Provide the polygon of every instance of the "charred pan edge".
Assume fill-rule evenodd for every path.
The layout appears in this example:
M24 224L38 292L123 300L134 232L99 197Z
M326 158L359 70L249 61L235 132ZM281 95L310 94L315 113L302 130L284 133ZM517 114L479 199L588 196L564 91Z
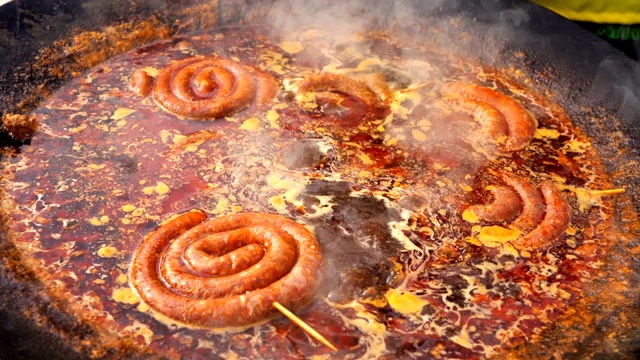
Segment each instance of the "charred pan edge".
M640 332L636 326L640 321L640 289L633 285L640 282L640 266L636 260L640 254L640 228L638 216L640 209L640 194L635 191L627 191L628 195L617 197L615 224L605 239L611 246L611 253L603 259L605 265L600 270L599 277L589 287L583 298L557 321L530 342L518 346L510 351L498 354L497 359L512 359L517 358L540 359L558 358L567 359L587 359L602 358L635 359L640 351ZM469 24L465 22L460 32L472 34L486 34L486 38L468 37L474 43L458 44L460 54L479 54L480 62L520 81L563 108L554 110L565 112L576 126L576 133L583 132L588 135L604 164L602 171L611 174L612 188L625 187L630 190L640 187L640 167L637 161L637 150L632 147L635 142L629 142L628 128L618 117L615 99L594 98L594 88L584 82L589 73L582 69L583 73L568 70L571 64L563 64L556 60L557 55L544 52L529 52L529 48L537 49L526 40L518 41L517 37L505 39L494 26L486 24ZM435 25L453 32L453 26ZM484 50L479 50L477 46L485 46Z
M61 10L53 16L30 14L35 18L28 23L33 28L16 33L0 29L0 44L18 50L2 58L4 64L13 64L5 67L0 63L0 115L8 113L24 113L32 109L65 81L78 75L85 70L113 56L123 53L141 45L183 33L212 29L228 24L239 24L243 18L256 18L264 8L254 9L250 1L215 0L206 2L195 0L179 2L146 0L136 1L135 6L128 0L105 2L97 0L81 1L81 10L71 9L68 14ZM56 28L55 35L60 37L51 38L52 32L46 27L53 22L64 30Z
M42 286L33 267L24 263L13 243L9 240L11 236L8 225L13 204L8 201L3 187L0 187L0 268L0 327L0 335L12 340L0 346L0 356L15 359L39 358L45 354L52 359L69 359L126 357L135 358L149 357L131 342L124 341L94 328L84 319L78 319L66 310L75 305L64 301L52 291Z

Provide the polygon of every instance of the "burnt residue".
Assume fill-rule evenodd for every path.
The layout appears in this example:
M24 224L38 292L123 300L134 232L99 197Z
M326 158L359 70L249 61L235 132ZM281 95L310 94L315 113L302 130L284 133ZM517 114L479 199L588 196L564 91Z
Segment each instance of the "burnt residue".
M315 195L331 196L333 205L331 214L313 222L316 236L322 247L326 261L325 280L322 286L331 301L346 302L359 298L380 296L398 280L393 261L399 254L402 246L390 235L389 222L401 220L398 212L387 207L383 201L371 196L350 196L350 183L319 180L310 183L305 192L305 196L311 197Z
M0 125L0 148L7 150L0 152L7 153L15 151L19 151L19 148L23 145L28 145L30 139L23 141L16 139L8 133L4 127Z
M178 3L164 0L147 0L132 2L128 0L105 1L99 0L73 0L75 1L29 2L13 2L2 7L2 21L8 26L0 26L0 48L12 49L0 55L0 115L8 113L25 113L31 110L67 80L80 76L82 72L103 61L141 45L187 32L218 27L223 22L235 21L251 7L246 4L223 1L204 2L193 0Z
M305 189L305 193L308 195L320 195L324 196L328 195L335 196L344 197L349 195L351 191L351 184L347 182L343 181L330 181L322 179L317 179L310 182Z
M385 255L397 253L400 247L396 240L392 238L388 229L388 225L390 221L399 221L400 217L396 210L389 209L385 206L384 202L376 198L367 196L349 197L335 198L336 204L332 207L333 215L331 219L332 224L341 228L346 233L351 235L354 244L361 248L369 251L374 258L378 258Z
M332 154L328 152L323 152L320 147L318 140L312 139L302 139L304 140L299 140L283 148L280 159L284 166L289 169L293 169L314 168L319 169L329 165L334 158Z
M453 274L451 275L442 277L441 279L446 286L451 289L451 293L445 297L447 301L449 301L463 308L466 306L467 302L465 294L469 285L468 281L464 279L464 278L457 274Z
M115 166L124 176L129 175L134 173L138 171L139 165L138 160L134 157L126 154L122 154L114 158Z

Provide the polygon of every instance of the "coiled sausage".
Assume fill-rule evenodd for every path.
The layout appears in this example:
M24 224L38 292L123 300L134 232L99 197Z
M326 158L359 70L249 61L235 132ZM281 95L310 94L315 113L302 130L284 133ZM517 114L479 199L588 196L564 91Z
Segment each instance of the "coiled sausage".
M134 253L131 269L131 283L143 300L155 311L183 323L205 327L224 327L248 325L268 318L277 313L271 304L276 301L293 310L305 305L313 298L316 283L320 279L322 258L320 247L315 238L304 226L282 216L256 213L246 213L226 216L205 221L207 216L203 211L196 210L181 215L163 225L146 237Z

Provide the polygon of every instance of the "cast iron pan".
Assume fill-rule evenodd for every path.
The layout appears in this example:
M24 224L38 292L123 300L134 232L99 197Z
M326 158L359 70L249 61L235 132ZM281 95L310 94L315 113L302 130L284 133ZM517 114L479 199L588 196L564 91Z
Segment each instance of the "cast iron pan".
M467 54L485 64L499 68L515 67L529 73L535 88L551 90L557 102L563 105L575 123L591 136L600 150L608 171L615 174L615 185L635 189L640 185L640 172L637 164L640 141L640 67L602 40L559 16L529 2L488 0L479 2L441 1L437 4L410 0L399 3L379 1L376 7L368 3L359 9L369 9L361 16L370 16L372 26L384 27L391 23L385 16L392 6L409 6L416 19L424 19L406 26L418 36L424 36L443 44L453 44L454 50ZM226 1L120 0L64 0L16 1L0 7L0 114L26 112L67 78L51 76L42 59L42 49L55 49L54 42L85 31L101 31L106 26L128 24L151 18L171 34L243 23L243 19L261 7L268 7L270 2ZM33 275L20 266L19 256L6 238L6 232L0 232L0 359L72 359L88 357L97 345L97 334L89 327L77 322L52 300ZM633 328L620 329L617 339L605 339L621 310L631 321L640 320L640 298L631 285L625 303L619 307L592 306L593 317L582 329L556 327L555 331L570 334L584 332L590 334L578 340L570 340L572 346L558 350L558 345L569 341L560 335L544 340L539 344L518 348L520 356L530 355L545 358L634 358L640 355L640 331ZM620 281L636 285L640 279L640 264L628 254L638 246L639 236L634 231L616 251L628 255L616 258L621 262L610 267L626 266L632 272L601 281ZM150 355L135 349L119 349L104 357L146 358ZM0 129L0 146L9 147L28 146L12 139ZM212 13L194 18L185 8L205 6ZM632 190L627 206L640 212L640 195ZM60 56L55 60L80 70L73 57ZM451 18L463 18L464 27L451 26ZM472 35L470 41L456 41L462 32ZM514 57L518 51L525 51L526 57ZM436 34L428 29L432 27L440 29ZM604 295L593 293L594 298Z

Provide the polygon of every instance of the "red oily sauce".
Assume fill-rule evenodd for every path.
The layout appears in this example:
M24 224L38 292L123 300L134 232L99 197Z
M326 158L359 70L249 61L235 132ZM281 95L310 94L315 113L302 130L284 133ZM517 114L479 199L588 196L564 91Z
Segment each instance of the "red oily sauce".
M337 358L403 357L482 358L505 351L541 332L579 300L607 250L613 202L605 198L584 198L588 191L612 186L589 139L550 101L497 72L425 47L417 47L412 59L398 59L396 50L403 46L390 37L367 34L337 45L329 34L306 33L285 44L262 28L242 28L187 35L129 52L96 66L58 90L33 113L42 126L25 149L4 164L12 181L5 186L16 208L12 226L18 248L36 269L41 282L72 303L68 310L107 332L132 340L139 346L166 357L256 357L284 359L328 355ZM227 313L223 298L242 296L230 290L208 307L183 289L145 292L146 281L166 287L166 267L154 261L170 237L156 236L191 209L197 221L175 234L209 223L263 219L268 226L281 222L294 226L322 251L311 256L311 271L278 297L339 349L333 353L269 307L272 297L260 295L259 305ZM190 266L209 277L209 258L224 257L227 250L212 250L206 242L199 248L206 261ZM253 260L262 257L261 243L247 243ZM213 291L201 284L193 288L209 297ZM145 246L155 236L161 240L152 251ZM176 285L190 287L190 280L177 276ZM290 237L275 229L268 236ZM299 248L290 252L297 259L304 255ZM292 41L299 45L295 53L288 52ZM171 260L179 265L190 259L179 257ZM176 295L188 297L187 306Z

